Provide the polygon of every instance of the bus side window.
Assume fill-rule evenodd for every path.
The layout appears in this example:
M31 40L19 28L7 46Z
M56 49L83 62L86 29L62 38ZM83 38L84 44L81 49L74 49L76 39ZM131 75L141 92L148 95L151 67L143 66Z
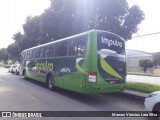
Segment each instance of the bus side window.
M29 53L29 59L32 59L32 54L33 50L30 50Z
M68 48L68 41L64 40L66 41L62 41L61 44L61 56L67 56Z
M26 59L29 59L29 51L26 51Z
M70 39L69 48L69 56L73 56L74 55L79 56L83 56L85 52L86 46L86 41L88 40L83 37L77 37L75 38L71 40Z
M73 56L77 55L77 42L76 41L78 40L71 39L69 42L69 56Z
M32 52L32 59L35 59L35 57L36 53L35 55L36 49L33 49Z
M45 48L44 53L44 57L50 57L50 45L47 45Z
M53 57L54 55L54 50L55 52L54 48L55 48L54 44L51 44L50 47L50 57Z
M61 56L61 42L59 42L55 44L55 49L54 56Z
M86 47L86 40L83 38L79 38L78 41L78 50L77 48L78 52L77 50L77 55L84 55Z
M40 48L36 48L35 51L35 58L39 58L40 56Z
M43 58L44 56L44 47L40 48L40 58Z
M26 61L26 50L24 53L24 58Z

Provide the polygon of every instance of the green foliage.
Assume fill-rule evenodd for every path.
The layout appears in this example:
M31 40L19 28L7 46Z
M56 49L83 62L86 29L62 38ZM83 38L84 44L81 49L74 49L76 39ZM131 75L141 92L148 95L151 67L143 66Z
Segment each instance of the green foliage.
M107 0L100 0L102 1L94 0L68 0L66 3L66 0L60 0L62 1L55 0L51 0L51 4L50 8L46 10L46 11L42 16L45 14L45 18L43 19L42 17L42 23L43 25L43 20L46 20L46 17L48 22L52 22L50 23L53 24L50 28L51 29L53 29L53 34L55 33L54 32L58 34L53 35L54 39L57 39L68 36L85 31L92 29L98 29L108 31L110 31L119 35L126 39L126 40L131 39L132 34L137 32L137 25L144 19L144 15L143 13L138 6L133 5L130 9L126 0L113 0L115 1ZM53 25L54 21L57 23L58 21L58 24L54 24ZM55 31L58 30L57 32Z
M156 52L158 53L153 54L153 62L154 66L159 66L160 64L160 52Z
M160 91L160 85L156 85L145 83L138 83L130 82L126 84L126 88L132 90L141 91L147 93L155 92L156 91Z
M0 60L7 61L8 57L7 49L6 48L2 48L1 50L0 48Z
M19 55L21 51L20 52L20 48L19 44L15 43L11 44L10 44L7 49L8 53L10 54L12 59L14 59L18 60Z
M66 37L92 29L96 29L108 31L115 33L121 36L127 40L131 39L132 34L137 32L137 27L141 22L144 18L144 14L143 13L138 6L135 5L129 8L128 4L126 0L70 0L51 0L51 3L49 8L44 11L44 13L39 16L31 17L33 16L28 16L25 23L23 25L24 34L23 34L19 32L15 34L14 34L13 38L15 41L15 43L19 45L20 51L24 50L24 49L39 45L45 43Z
M148 68L152 68L153 64L151 60L149 59L144 59L139 61L139 65L141 68L142 66L145 73L147 69Z

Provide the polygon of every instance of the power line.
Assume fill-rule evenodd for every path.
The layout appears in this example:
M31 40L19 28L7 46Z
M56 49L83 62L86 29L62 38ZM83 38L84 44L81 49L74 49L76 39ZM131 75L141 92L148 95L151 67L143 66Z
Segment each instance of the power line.
M160 34L160 32L155 32L157 33L152 33L143 35L137 36L132 37L132 38L143 37L151 35Z

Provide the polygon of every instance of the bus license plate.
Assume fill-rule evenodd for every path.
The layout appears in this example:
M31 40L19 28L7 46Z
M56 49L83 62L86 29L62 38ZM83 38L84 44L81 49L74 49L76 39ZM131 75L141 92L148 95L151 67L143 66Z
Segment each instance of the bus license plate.
M110 84L115 84L117 82L114 81L110 81Z

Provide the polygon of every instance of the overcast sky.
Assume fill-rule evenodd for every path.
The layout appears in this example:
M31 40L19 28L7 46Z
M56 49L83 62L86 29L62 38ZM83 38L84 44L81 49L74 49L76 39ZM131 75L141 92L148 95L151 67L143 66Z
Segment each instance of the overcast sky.
M0 48L7 48L8 45L14 42L12 39L13 34L14 34L19 31L22 31L22 25L25 21L27 16L30 15L34 16L36 15L40 15L44 10L44 9L48 8L49 4L50 4L50 0L1 0L0 3L0 13L1 17L0 26L0 38L1 42L0 44ZM158 12L160 11L160 6L159 8L160 3L159 0L128 0L129 4L130 5L137 4L142 9L145 14L145 20L139 25L139 29L138 33L133 36L142 35L153 33L160 32L160 16ZM128 49L132 49L145 51L150 52L156 52L160 51L160 34L158 34L154 35L135 38L131 40L126 43L126 48Z
M139 30L137 34L136 34L132 36L143 35L153 33L155 33L160 32L160 13L159 15L160 7L160 1L158 0L128 0L128 1L130 5L136 4L142 9L145 14L145 18L139 26ZM154 35L148 36L135 38L127 42L126 47L126 48L131 49L140 50L150 52L160 52L160 34L156 34Z
M24 24L27 16L30 15L34 16L37 15L41 15L39 14L43 13L44 9L48 8L50 4L50 0L1 0L0 3L0 13L1 17L0 24L0 38L1 42L0 44L0 48L7 48L9 44L13 43L14 41L12 39L13 34L17 33L18 31L22 31L22 24Z

